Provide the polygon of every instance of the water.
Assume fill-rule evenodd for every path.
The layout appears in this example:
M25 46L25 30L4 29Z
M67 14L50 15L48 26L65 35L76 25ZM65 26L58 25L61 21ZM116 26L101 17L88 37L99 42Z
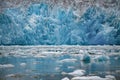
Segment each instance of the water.
M65 77L67 77L70 79L71 79L75 76L67 74L76 70L84 70L86 71L84 75L85 76L99 76L104 78L107 75L113 75L118 80L120 79L120 57L119 53L120 48L118 47L107 47L107 48L103 46L104 47L73 47L75 46L70 47L66 46L58 47L27 47L23 46L25 47L0 47L1 56L0 57L0 80L60 80ZM98 58L92 59L99 52L103 52L104 51L105 52L104 55L108 55L109 59L105 60L104 59L100 60L95 60ZM84 62L79 54L89 54L84 52L91 52L96 52L94 55L92 54L90 61L84 60ZM77 53L78 50L83 50L78 52L80 53ZM13 66L11 66L7 64L11 64ZM84 51L83 52L83 53L80 52ZM4 66L7 65L7 67ZM72 53L69 52L71 51ZM103 51L101 51L102 49ZM46 52L47 51L49 52ZM112 54L113 53L115 54Z

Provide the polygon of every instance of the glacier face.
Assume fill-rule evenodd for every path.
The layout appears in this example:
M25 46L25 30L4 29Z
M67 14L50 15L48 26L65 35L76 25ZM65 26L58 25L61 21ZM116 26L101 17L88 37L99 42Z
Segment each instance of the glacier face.
M110 10L96 5L92 5L84 8L83 10L79 10L79 8L75 9L71 6L70 6L66 8L62 6L58 5L55 5L43 2L39 2L41 3L32 3L27 7L26 8L21 6L17 7L13 7L5 8L0 14L0 45L64 45L101 45L105 44L108 45L114 44L119 45L120 43L120 16L116 13L118 12L119 14L119 11L115 11L114 9L110 11Z

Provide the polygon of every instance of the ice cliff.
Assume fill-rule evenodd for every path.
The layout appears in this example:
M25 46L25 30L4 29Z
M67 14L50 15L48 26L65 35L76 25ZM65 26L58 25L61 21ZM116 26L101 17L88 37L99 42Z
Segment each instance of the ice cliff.
M86 0L47 0L49 1L41 0L34 0L30 2L29 1L29 0L18 2L16 2L21 0L17 0L15 2L3 0L4 1L0 1L0 45L62 45L60 44L69 45L105 45L103 44L110 45L114 44L119 46L120 42L120 1L118 0L102 0L104 1L96 0L90 0L92 1Z

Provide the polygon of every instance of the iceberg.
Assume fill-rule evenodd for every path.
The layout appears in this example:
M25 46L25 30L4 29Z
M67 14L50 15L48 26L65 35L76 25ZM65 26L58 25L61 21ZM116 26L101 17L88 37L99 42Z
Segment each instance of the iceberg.
M83 59L84 62L90 62L91 58L91 56L87 54L84 54Z

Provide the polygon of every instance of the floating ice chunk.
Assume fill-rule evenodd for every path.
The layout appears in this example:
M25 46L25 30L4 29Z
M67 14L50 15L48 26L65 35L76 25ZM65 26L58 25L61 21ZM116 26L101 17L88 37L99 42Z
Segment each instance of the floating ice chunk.
M55 68L56 71L60 71L60 68L58 67Z
M114 72L119 73L120 73L120 70L117 70Z
M120 60L120 56L118 56L113 59L117 60Z
M16 75L14 74L10 74L6 75L6 77L14 77Z
M59 54L61 52L57 51L59 52L51 51L49 52L45 51L41 53L46 54Z
M49 53L46 49L46 51L43 51L39 54L35 54L34 57L39 58L41 58L52 57L56 57L62 54L60 53L62 52L56 52L52 51L54 52L50 51Z
M11 68L15 66L11 64L2 64L4 65L0 64L0 68Z
M68 66L68 69L74 69L76 67L72 66Z
M116 60L118 60L118 57L113 58Z
M116 80L116 78L115 77L111 75L104 76L106 77L106 80Z
M85 52L86 53L80 54L74 54L71 56L75 57L79 57L81 61L90 61L91 59L91 55L89 55L89 54Z
M73 63L71 62L76 62L78 60L76 59L62 59L64 60L60 60L59 63L69 62Z
M68 73L68 75L77 76L81 76L85 74L85 71L83 70L75 70L75 71Z
M67 77L64 78L60 80L71 80Z
M20 66L25 67L26 65L26 63L21 63Z
M33 57L40 58L45 58L46 56L41 54L37 54Z
M109 56L101 55L99 55L94 58L96 61L105 61L109 60Z
M61 55L62 52L57 51L59 52L53 51L47 52L49 51L45 51L41 53L48 56L52 56L50 55L54 56L52 55L56 56Z
M22 74L9 74L5 76L7 77L11 77L16 78L20 78L26 75Z
M98 77L100 76L83 76L81 77L74 77L70 80L103 80L105 79Z
M85 54L83 57L83 61L90 61L91 59L90 55Z
M84 50L80 50L79 53L83 54L84 52Z
M82 59L83 61L83 54L71 54L72 57L77 57L75 58L79 57L81 61Z
M74 77L70 80L116 80L114 76L109 75L104 78L102 78L98 76L86 76L78 77Z

